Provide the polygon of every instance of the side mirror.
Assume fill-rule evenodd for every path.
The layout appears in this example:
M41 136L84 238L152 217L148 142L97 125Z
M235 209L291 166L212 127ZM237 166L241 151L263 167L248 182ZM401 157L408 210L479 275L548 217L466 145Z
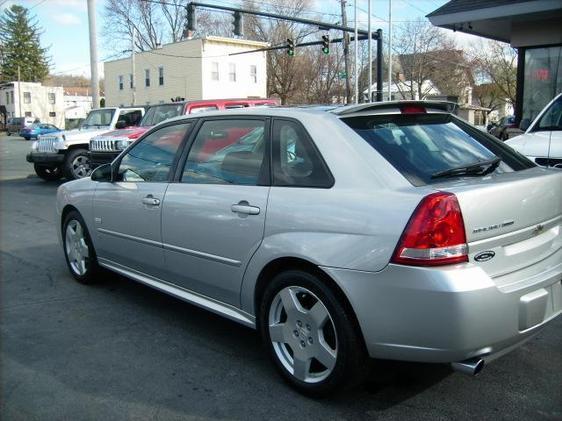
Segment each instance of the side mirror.
M112 182L112 165L108 163L109 164L104 164L98 167L93 171L91 175L91 179L94 181L103 182Z
M520 130L525 131L528 129L531 123L531 121L529 118L525 118L523 119L522 119L519 126Z
M127 127L127 123L123 120L118 120L115 126L116 129L125 129L123 128Z

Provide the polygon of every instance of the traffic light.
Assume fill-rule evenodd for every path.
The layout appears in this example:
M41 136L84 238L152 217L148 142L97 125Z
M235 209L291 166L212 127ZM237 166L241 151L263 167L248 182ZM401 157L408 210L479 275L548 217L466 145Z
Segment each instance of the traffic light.
M190 31L195 31L196 29L196 10L194 5L192 4L188 4L187 7L187 20L186 29Z
M294 56L295 54L295 46L294 41L292 38L288 38L290 39L287 39L287 49L288 47L287 54L290 56Z
M329 34L328 36L327 34L322 36L322 52L325 54L329 54L330 50L329 46L330 42Z
M235 10L234 14L233 27L233 31L234 35L238 36L242 36L242 16L241 12Z

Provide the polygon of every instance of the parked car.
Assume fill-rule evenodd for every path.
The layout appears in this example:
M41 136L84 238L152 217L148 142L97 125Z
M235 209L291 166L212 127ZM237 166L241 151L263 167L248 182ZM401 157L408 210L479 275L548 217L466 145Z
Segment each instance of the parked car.
M530 125L528 121L522 121L521 128L526 131L524 134L510 139L506 143L541 166L562 168L562 93L560 93L544 108Z
M109 107L90 111L79 129L60 132L44 135L40 135L38 141L33 143L32 150L26 157L27 161L34 164L35 171L38 176L46 180L54 180L59 179L63 176L70 180L76 179L88 176L91 172L90 160L88 151L89 141L92 137L116 128L120 129L134 126L139 124L145 112L145 107L129 107L123 108Z
M30 126L38 121L37 119L30 117L14 117L8 119L6 128L8 137L12 134L18 134L24 128Z
M90 160L93 167L110 162L114 159L133 142L153 126L165 120L185 114L191 114L206 111L221 110L260 106L273 106L278 105L277 99L218 99L215 100L188 101L155 105L150 107L140 123L138 127L121 130L117 130L101 134L92 138L89 145L90 155Z
M39 135L41 135L63 131L52 124L39 123L35 123L27 127L22 128L19 134L27 140L34 139L32 138L38 139Z
M521 131L516 123L515 116L506 116L501 118L497 124L492 123L492 125L489 129L489 133L501 140L504 141L521 133Z
M361 378L367 357L452 364L454 369L475 375L484 364L531 338L562 312L562 172L539 167L509 147L447 112L449 103L408 101L345 106L329 112L310 109L256 108L227 113L209 113L180 117L160 124L148 131L110 164L99 166L90 177L61 185L57 193L58 232L70 272L78 282L91 283L99 279L103 267L258 330L279 373L298 391L316 396L330 393ZM231 144L215 150L214 143L228 138Z

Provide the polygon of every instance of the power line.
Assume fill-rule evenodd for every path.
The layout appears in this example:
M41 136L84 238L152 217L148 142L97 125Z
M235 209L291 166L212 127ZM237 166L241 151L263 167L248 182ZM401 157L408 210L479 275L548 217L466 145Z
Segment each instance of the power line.
M32 10L37 7L46 2L46 0L40 0L40 1L30 8L29 10Z

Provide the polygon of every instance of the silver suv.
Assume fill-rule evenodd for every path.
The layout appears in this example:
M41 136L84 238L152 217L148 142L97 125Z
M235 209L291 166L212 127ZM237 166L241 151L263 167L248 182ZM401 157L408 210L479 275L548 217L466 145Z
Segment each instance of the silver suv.
M318 397L360 379L367 357L453 364L453 368L475 375L485 363L530 338L562 312L562 172L541 168L499 141L450 114L449 104L433 102L391 102L338 108L330 112L307 109L254 109L180 117L156 126L129 147L112 163L97 168L91 177L60 185L57 200L61 240L70 271L79 282L90 283L102 276L102 267L259 330L281 375L299 391Z

